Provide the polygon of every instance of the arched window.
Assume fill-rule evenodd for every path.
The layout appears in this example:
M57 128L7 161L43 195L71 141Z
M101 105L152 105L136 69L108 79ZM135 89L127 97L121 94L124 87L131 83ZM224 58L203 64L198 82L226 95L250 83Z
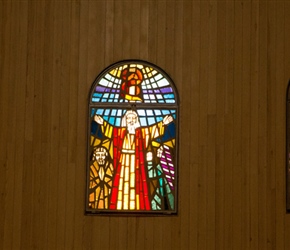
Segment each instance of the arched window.
M147 62L136 60L129 60L116 63L108 67L97 77L92 86L89 97L87 180L86 213L159 213L174 214L177 210L177 194L178 118L178 94L173 82L167 74L157 66Z

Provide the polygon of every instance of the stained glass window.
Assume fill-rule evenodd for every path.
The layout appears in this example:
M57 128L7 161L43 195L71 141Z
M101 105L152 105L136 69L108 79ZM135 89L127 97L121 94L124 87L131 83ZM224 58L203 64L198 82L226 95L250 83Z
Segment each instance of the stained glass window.
M92 86L89 97L87 179L86 213L132 213L175 214L177 210L177 179L178 167L177 163L178 143L178 94L173 82L169 76L157 66L143 61L129 60L116 63L107 68L97 77Z

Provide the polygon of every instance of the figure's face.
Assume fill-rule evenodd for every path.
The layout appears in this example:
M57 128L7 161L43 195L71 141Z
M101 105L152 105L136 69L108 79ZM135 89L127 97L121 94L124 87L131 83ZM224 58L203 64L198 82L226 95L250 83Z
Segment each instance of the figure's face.
M126 120L127 128L130 134L131 133L135 133L135 125L137 122L137 118L136 114L129 114L126 116Z
M135 125L135 124L137 121L137 116L134 114L129 114L126 116L126 120L127 126L130 125Z
M104 165L106 161L106 151L103 149L97 149L94 154L95 158L99 165Z

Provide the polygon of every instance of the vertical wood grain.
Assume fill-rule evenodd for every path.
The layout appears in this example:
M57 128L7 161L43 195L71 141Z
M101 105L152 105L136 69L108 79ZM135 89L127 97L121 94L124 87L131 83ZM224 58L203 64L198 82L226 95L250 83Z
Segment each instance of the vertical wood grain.
M259 13L259 3L253 3L251 10L251 46L250 50L251 54L250 84L251 113L250 114L250 147L251 151L250 158L249 183L250 189L249 198L250 206L249 210L250 232L249 240L251 249L258 249L258 239L259 225L258 221L259 213L259 208L256 204L258 200L258 166L258 157L259 152L258 143L258 123L259 119L258 115L259 109L259 105L257 96L259 95L258 68L259 70Z
M285 24L284 29L284 34L285 50L284 61L283 63L285 71L284 72L284 80L285 82L289 82L290 78L290 46L287 46L287 42L290 38L290 19L288 18L287 17L287 13L289 13L290 9L290 3L286 2L285 1L284 14L284 20ZM285 228L284 234L283 234L285 245L285 249L290 248L290 240L287 233L289 232L290 228L290 214L286 214L284 218ZM285 204L287 203L284 203L284 207L285 209ZM286 90L286 85L285 87L285 92Z
M66 222L65 227L65 244L65 248L74 248L74 229L75 225L74 223L74 219L76 215L75 210L76 200L74 199L75 193L74 183L76 179L76 169L77 165L76 163L77 153L76 146L77 142L76 138L77 130L77 112L78 106L76 101L78 98L78 87L79 81L78 62L80 57L79 53L79 43L80 11L80 4L76 2L72 4L70 11L71 22L70 29L70 49L68 65L69 65L68 82L69 80L68 99L69 104L68 107L68 151L66 156L67 158L67 165L66 182L65 191L67 195L65 197L66 205L65 218ZM81 84L85 84L82 81ZM84 168L86 166L81 166Z
M187 73L189 75L188 79L190 80L191 84L190 90L191 94L190 103L191 110L190 121L190 137L186 137L189 142L189 163L188 165L189 169L184 174L188 174L187 179L189 183L190 200L188 209L189 231L188 239L189 243L189 248L194 249L198 249L198 228L191 226L197 224L199 219L197 215L199 207L198 201L199 193L198 189L199 183L198 175L199 171L199 130L200 130L198 117L200 116L200 97L199 93L200 87L200 52L201 42L200 35L202 31L200 27L201 21L201 3L193 1L191 7L184 7L184 9L190 8L192 20L189 41L191 48L190 56L187 61L191 67ZM186 192L184 192L184 199L186 199Z
M216 200L216 207L215 205L216 213L215 219L216 221L216 240L215 245L216 249L225 249L225 234L226 230L225 223L225 219L227 215L225 213L225 205L224 203L227 198L226 196L225 183L225 159L226 153L224 148L225 142L225 117L226 79L226 50L227 52L226 41L227 32L226 27L226 20L227 10L225 2L219 1L217 4L217 48L220 48L217 50L216 71L216 84L219 84L216 88L216 115L217 119L216 126L216 188L215 192Z
M184 110L187 107L183 105L182 93L183 79L183 68L180 66L183 65L183 52L184 54L183 45L183 28L184 4L179 1L174 1L174 16L175 20L174 25L175 30L174 35L174 69L172 73L172 77L175 82L176 86L178 90L180 99L179 122L179 129L178 133L179 139L178 141L180 146L182 144L184 139L181 136L181 130L182 117L184 117ZM173 228L169 233L172 240L171 243L171 249L177 249L181 248L181 221L179 217L182 212L181 207L182 202L181 202L183 198L180 192L181 188L182 189L181 185L182 181L181 174L177 176L178 178L178 196L177 205L178 205L177 209L179 216L171 218L171 227ZM181 173L186 166L181 164L182 160L179 154L178 159L179 159L178 172Z
M267 52L268 56L267 73L268 84L267 89L268 89L267 98L268 107L267 112L267 124L269 128L267 130L267 139L268 143L267 148L267 161L268 165L267 170L267 188L266 192L267 196L267 221L266 228L274 228L275 224L276 204L275 206L276 196L275 190L276 186L276 168L275 164L276 154L275 150L276 126L277 121L276 116L275 108L276 98L276 92L277 88L276 83L276 69L277 71L276 62L276 37L277 32L276 13L276 3L272 2L269 2L267 8L268 6L268 34L267 45L268 43ZM274 230L267 230L267 249L276 249L276 239L275 235Z
M242 232L242 240L241 249L249 249L250 241L245 239L250 239L250 226L249 219L250 215L249 210L250 203L249 199L250 191L249 179L250 165L250 117L251 110L250 86L250 79L251 59L252 57L250 47L251 45L249 37L251 37L251 31L249 28L251 25L251 4L247 2L243 2L242 9L242 28L241 30L243 38L242 39L242 68L241 87L242 91L241 96L241 108L242 112L241 123L241 172L242 176L241 189L241 205L242 211L241 215L243 219L241 228Z
M26 44L27 40L27 25L28 7L26 3L19 3L18 8L21 18L18 19L18 32L15 38L17 42L18 38L21 41L14 48L14 71L18 72L15 76L15 83L14 96L10 97L14 100L13 105L12 115L13 127L14 131L12 134L12 145L17 145L14 151L14 156L15 160L14 165L14 193L13 197L14 201L13 208L13 240L12 249L19 249L21 246L21 226L22 204L23 169L22 168L23 164L24 150L24 127L19 124L23 124L25 115L24 112L19 112L25 105L25 84L23 84L23 80L26 76L26 67L24 62L26 62L26 58L27 48L22 44Z
M233 120L232 116L233 112L234 86L233 88L234 74L234 19L235 15L234 10L234 2L227 2L226 9L226 48L227 46L226 55L226 78L225 115L225 146L224 146L226 154L225 155L225 179L224 183L226 192L226 198L224 202L226 215L225 220L225 234L224 239L225 245L225 249L232 249L234 246L233 234L231 233L234 229L233 218L233 186L237 184L233 178L233 165L235 161L233 155L234 146L233 139L234 135L233 128Z
M267 145L266 137L267 131L267 69L267 41L268 37L267 36L267 2L260 2L259 7L259 73L258 84L259 82L258 91L258 103L259 107L258 114L258 169L259 178L258 183L258 203L259 213L258 220L259 226L258 243L259 248L263 248L266 249L267 237L267 229L266 225L267 221L266 219L267 215L266 213L267 209L266 205L267 203L266 189L267 185L267 177L266 173L267 167L267 155L266 151Z
M285 51L286 46L285 33L285 15L287 12L285 10L285 2L276 3L276 51L275 55L276 65L276 69L274 73L276 78L274 85L276 85L276 96L275 107L276 121L281 121L275 123L276 131L274 151L277 154L274 160L276 173L275 184L276 182L275 191L275 228L276 249L285 249L284 235L286 231L284 228L284 222L286 206L286 188L285 175L286 163L285 159L286 154L285 150L286 148L286 119L285 115L286 111L285 98L288 79L285 79L285 66L284 62L286 54ZM283 111L280 112L281 106ZM289 57L288 53L287 57Z
M285 212L285 93L290 73L290 35L289 3L285 1L177 1L135 1L131 0L99 1L25 1L0 1L0 223L0 248L7 249L243 249L289 249L290 216ZM165 70L175 82L180 95L179 151L179 180L178 215L173 217L128 217L84 216L86 170L87 108L89 90L94 79L104 68L117 61L130 58L148 60Z
M192 35L192 31L190 19L192 18L192 2L183 2L182 33L182 64L184 67L180 68L180 72L181 76L177 80L181 82L183 90L187 93L193 93L192 80L192 68L193 64L192 55L192 46L191 41ZM183 185L182 183L189 182L190 165L185 163L189 163L190 155L190 140L192 133L192 129L189 123L185 120L181 120L180 124L184 129L184 133L188 136L180 138L180 143L188 150L181 152L180 157L180 166L182 166L179 176L180 200L180 207L184 207L187 202L187 197L183 194L190 193L190 185ZM189 236L186 232L190 231L189 216L192 211L192 207L186 207L185 209L180 211L181 215L180 222L184 229L180 233L180 249L186 248L189 243ZM186 109L191 109L192 115L196 116L198 115L197 110L191 108L191 99L183 98L182 100L182 104L184 108L180 110L181 117L186 117L187 114Z

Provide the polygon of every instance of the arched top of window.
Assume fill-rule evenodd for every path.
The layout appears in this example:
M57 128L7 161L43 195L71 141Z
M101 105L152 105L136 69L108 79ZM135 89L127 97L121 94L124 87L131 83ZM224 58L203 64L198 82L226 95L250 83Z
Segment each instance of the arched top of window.
M98 76L93 85L91 90L90 101L91 104L109 103L111 104L129 103L160 104L177 104L178 96L174 84L168 75L158 67L147 62L136 60L117 62L106 69Z

